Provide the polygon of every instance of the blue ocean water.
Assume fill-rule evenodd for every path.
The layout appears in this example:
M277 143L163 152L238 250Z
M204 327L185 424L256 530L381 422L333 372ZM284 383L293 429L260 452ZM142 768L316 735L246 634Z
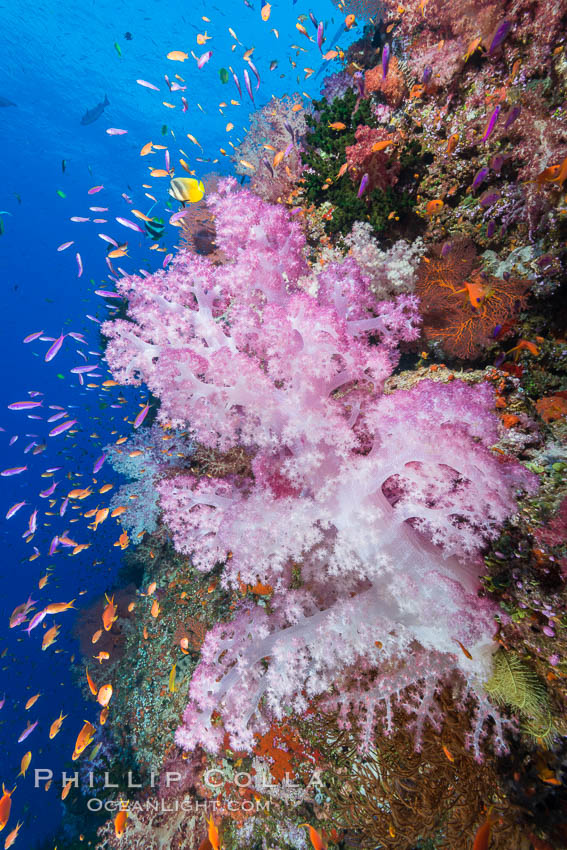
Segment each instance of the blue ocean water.
M58 515L63 498L71 488L92 484L92 467L106 443L132 432L131 422L148 393L131 389L104 394L99 385L108 375L102 367L99 380L81 383L72 368L96 361L102 352L97 322L108 316L107 301L94 291L113 289L105 262L107 243L98 238L100 231L129 244L129 256L115 262L126 271L158 268L166 254L148 250L152 240L117 223L116 216L132 219L131 208L151 209L141 184L151 182L157 201L152 213L166 219L176 206L166 207L168 180L148 179L148 158L138 154L148 141L186 151L199 178L210 172L231 173L232 161L219 155L219 147L227 146L226 121L235 123L237 137L243 138L250 112L275 96L297 92L318 95L322 75L303 80L303 69L319 56L296 29L299 14L312 12L343 47L357 34L344 32L343 17L332 3L318 0L304 9L288 0L273 4L269 24L261 21L259 0L182 4L168 0L144 4L111 0L0 3L1 44L0 98L15 104L0 108L2 151L0 264L2 331L0 431L0 470L28 466L21 474L0 477L1 556L0 577L0 700L6 695L0 714L0 782L13 789L11 827L23 821L20 845L32 849L55 831L63 815L59 782L47 792L33 787L33 768L49 768L57 775L73 766L70 758L81 723L97 715L92 703L87 704L71 671L72 657L78 655L73 610L57 617L62 630L56 643L42 652L42 626L30 633L7 627L11 611L31 595L38 605L75 599L80 609L111 588L121 561L116 523L90 533L85 519L69 524L84 510ZM225 86L218 75L222 67L240 69L242 48L250 48L263 81L252 106L244 90L241 100L231 80ZM47 419L61 407L77 420L76 432L49 437ZM85 343L67 335L57 356L45 363L49 341L21 342L28 335L38 331L53 339L70 332L84 335ZM65 546L49 557L50 540L64 532L91 547L73 557ZM201 71L192 57L183 63L166 60L169 50L202 53L211 48L214 54ZM92 124L81 124L82 116L106 98L109 104ZM30 398L43 400L42 408L13 411L7 405ZM68 716L59 735L50 742L48 728L61 711ZM187 91L170 93L163 78L182 75ZM179 231L169 226L161 245L173 251ZM103 466L95 484L118 483L111 469ZM30 749L33 757L27 776L17 778L22 757ZM29 516L38 509L38 528L26 543ZM3 519L10 506L23 500L27 503L9 520ZM220 112L218 102L237 98L242 104ZM206 32L213 38L203 48L196 45L196 34ZM39 723L26 740L16 743L28 723ZM54 481L59 482L52 498L38 496ZM24 703L39 691L39 700L26 712ZM231 27L239 38L238 53L233 53ZM154 154L151 165L163 168L163 155ZM159 87L159 92L135 83L139 78ZM309 54L290 50L290 43L308 48ZM109 127L127 130L124 135L108 135ZM49 580L41 591L37 582L49 572ZM188 112L182 112L180 94L187 98ZM109 208L107 213L92 212L90 206ZM59 252L56 248L70 240L75 244ZM85 271L78 277L77 252ZM88 189L100 185L105 188L89 196ZM200 148L186 138L188 132L198 140ZM72 222L71 217L91 218L89 222ZM120 394L126 400L111 408ZM92 223L97 216L108 223Z

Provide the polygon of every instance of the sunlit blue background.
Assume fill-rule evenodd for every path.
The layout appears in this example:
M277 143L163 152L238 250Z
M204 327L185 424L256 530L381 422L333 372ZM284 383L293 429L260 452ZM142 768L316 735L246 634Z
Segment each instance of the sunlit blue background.
M152 240L120 226L115 216L132 217L124 192L133 200L133 207L148 213L150 205L141 183L151 183L158 203L152 214L167 218L167 180L149 178L148 166L163 168L163 151L141 159L140 148L149 141L169 146L174 166L182 147L200 177L213 170L230 173L231 163L218 152L227 145L226 123L234 122L233 143L244 136L252 106L244 90L241 106L218 111L221 100L240 99L232 81L221 84L219 68L233 66L242 80L243 51L254 46L253 60L263 79L255 101L261 107L270 97L298 91L317 96L323 75L304 80L303 67L321 67L311 20L302 20L313 40L309 42L296 28L299 14L325 20L328 50L344 18L329 0L295 4L290 0L273 3L269 23L261 21L259 0L249 9L242 0L217 5L159 0L144 2L12 0L0 3L0 96L17 106L0 108L1 146L0 215L1 342L0 469L28 464L28 471L15 477L0 477L0 701L5 691L7 700L0 712L0 781L13 788L23 754L29 749L34 756L26 779L18 778L9 824L2 833L2 844L18 819L25 823L16 846L31 848L55 830L64 811L59 781L47 792L33 789L33 767L50 767L56 776L71 765L70 756L83 719L98 719L97 703L85 701L70 671L71 656L78 651L72 635L73 611L54 618L63 627L57 644L41 652L42 625L29 636L21 629L8 629L9 613L31 593L41 605L76 598L81 608L112 586L121 558L113 544L121 530L112 519L93 535L84 519L69 526L68 520L95 506L94 497L60 519L58 507L71 488L92 483L92 466L105 443L131 431L130 423L145 395L142 389L123 392L129 404L120 410L100 406L118 397L82 387L70 368L85 363L76 350L100 350L98 325L85 316L106 317L105 300L93 293L96 288L113 289L105 262L106 244L96 236L100 231L129 244L130 256L113 262L129 272L142 266L157 269L165 254L147 250ZM29 390L45 393L44 405L64 405L79 421L79 434L47 438L48 449L37 456L22 451L36 433L43 442L50 427L44 420L29 419L27 413L7 410L8 403L27 399ZM86 334L88 348L67 337L62 350L50 364L43 361L49 342L21 343L25 335L41 330L51 338L69 330ZM90 548L74 558L66 550L49 559L47 552L52 536L66 529L79 542L93 542ZM60 465L54 517L44 516L50 505L37 494L53 481L40 473ZM214 57L200 71L191 57L182 64L165 59L170 50L200 53L212 48ZM96 123L82 127L81 117L107 94L110 103ZM32 543L21 538L33 508L39 508L39 526ZM170 93L163 78L178 73L186 80L187 91ZM48 729L61 710L69 715L59 736L49 742ZM15 743L29 720L40 724L25 742ZM72 223L71 216L108 218L108 224ZM24 499L29 503L11 519L3 519L10 505ZM169 226L163 244L172 250L179 231ZM105 466L97 477L97 487L116 478ZM338 37L343 48L361 31L358 27ZM45 588L39 592L38 581L50 567L55 572ZM39 690L43 695L29 711L24 710L25 701ZM197 45L196 34L205 32L214 37L204 47ZM159 87L159 93L135 84L141 78ZM194 162L196 156L221 159L217 165ZM76 251L82 255L84 275L77 278ZM110 127L126 129L127 135L111 136L105 132ZM90 213L89 206L109 207L109 213ZM233 53L230 26L241 42ZM76 244L61 253L56 247L72 239ZM192 133L204 148L203 152L186 138ZM88 188L102 184L105 190L88 196ZM180 107L182 93L190 105L185 115ZM29 562L35 544L42 555ZM68 472L82 474L71 482L65 477ZM276 58L279 67L270 73L269 64ZM175 110L163 106L163 100L176 104ZM298 54L293 44L308 49Z

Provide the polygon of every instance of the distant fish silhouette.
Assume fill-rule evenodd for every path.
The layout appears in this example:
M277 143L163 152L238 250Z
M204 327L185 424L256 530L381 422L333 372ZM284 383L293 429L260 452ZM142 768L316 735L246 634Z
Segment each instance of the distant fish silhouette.
M98 104L93 108L91 110L87 110L81 119L81 125L88 125L94 123L102 114L106 106L110 104L109 103L106 93L105 96L104 101Z
M3 107L16 106L18 105L11 101L0 96L0 107Z

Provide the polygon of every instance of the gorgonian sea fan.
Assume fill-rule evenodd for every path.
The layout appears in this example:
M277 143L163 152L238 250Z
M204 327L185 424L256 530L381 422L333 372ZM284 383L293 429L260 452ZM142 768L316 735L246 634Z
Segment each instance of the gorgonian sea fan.
M399 698L415 716L417 746L425 719L437 723L433 697L440 680L459 673L464 694L477 695L477 720L473 738L476 753L489 707L480 683L491 674L493 612L489 602L478 599L478 552L515 508L514 488L532 483L522 466L502 462L488 450L498 437L490 387L422 382L412 389L384 395L383 386L398 360L397 343L418 337L417 298L407 294L377 304L356 261L330 265L310 282L301 231L281 206L271 206L227 178L209 204L216 217L217 243L228 261L220 267L182 250L168 269L145 278L126 276L117 285L128 301L128 318L107 322L102 329L109 339L106 358L117 381L146 384L161 401L160 419L190 428L197 442L222 451L241 445L252 457L252 476L199 479L185 472L158 483L164 520L173 533L175 546L205 572L224 561L224 586L261 583L273 589L268 608L245 600L231 622L217 624L206 637L176 741L187 750L199 745L216 752L227 731L234 749L252 749L255 735L291 711L302 712L315 697L341 712L343 723L357 722L367 743L380 716L391 724L392 699ZM457 648L456 639L469 648L472 660Z

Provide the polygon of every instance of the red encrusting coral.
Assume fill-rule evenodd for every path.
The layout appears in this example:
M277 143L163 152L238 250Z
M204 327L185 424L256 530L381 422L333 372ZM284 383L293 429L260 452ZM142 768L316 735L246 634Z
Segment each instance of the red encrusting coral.
M399 135L390 133L384 128L372 128L365 125L360 125L355 132L356 144L345 148L350 177L355 183L359 183L365 173L369 175L368 190L377 189L384 190L395 185L402 167L395 155L396 143L399 139ZM388 142L392 142L383 150L373 150L373 147Z

